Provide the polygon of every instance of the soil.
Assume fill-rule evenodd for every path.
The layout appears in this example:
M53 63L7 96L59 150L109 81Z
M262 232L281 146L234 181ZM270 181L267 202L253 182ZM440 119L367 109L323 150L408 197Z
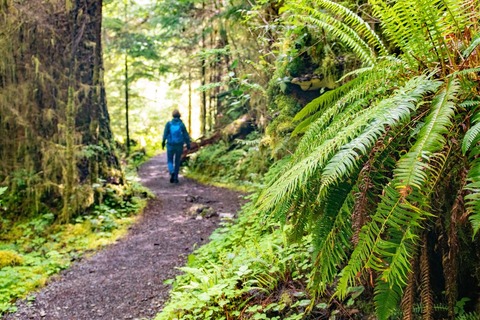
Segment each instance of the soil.
M185 264L187 256L196 248L206 243L211 233L218 225L221 218L215 215L209 218L195 217L188 213L191 208L201 205L212 208L210 212L233 214L239 210L243 197L238 193L230 190L203 185L181 176L178 184L170 184L164 154L153 158L139 169L139 173L142 183L156 194L156 198L150 201L138 222L131 227L127 236L97 253L78 261L69 269L56 276L41 290L33 295L34 299L28 299L17 302L18 310L15 314L6 315L3 319L60 319L64 320L121 319L151 319L161 310L168 297L170 286L163 283L165 280L173 278L180 273L176 268Z

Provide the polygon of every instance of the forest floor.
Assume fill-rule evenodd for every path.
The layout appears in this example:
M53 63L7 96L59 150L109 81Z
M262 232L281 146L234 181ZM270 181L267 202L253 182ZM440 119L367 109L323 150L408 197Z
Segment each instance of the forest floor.
M47 286L27 299L18 302L18 311L14 314L6 315L3 319L60 319L64 320L121 319L150 319L160 311L168 298L170 287L163 282L174 277L180 272L175 268L185 265L188 255L197 247L207 242L210 234L218 225L221 220L218 216L202 219L189 214L193 206L208 206L218 213L235 214L242 204L242 196L235 191L203 185L186 178L180 177L180 184L170 184L164 154L153 158L140 168L139 173L142 183L156 194L156 198L150 201L138 222L130 228L127 236L93 255L84 258L52 279Z

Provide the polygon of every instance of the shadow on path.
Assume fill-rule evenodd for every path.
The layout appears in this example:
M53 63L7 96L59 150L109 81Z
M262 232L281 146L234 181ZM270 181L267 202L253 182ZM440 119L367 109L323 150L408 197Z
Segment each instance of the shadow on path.
M149 319L161 310L168 296L170 287L164 284L165 280L172 278L179 272L175 268L185 264L187 255L197 247L205 243L211 233L217 226L219 221L217 217L199 220L193 219L185 213L193 205L192 198L195 202L206 204L219 212L235 213L239 208L241 200L238 193L228 190L199 184L191 180L181 177L178 184L170 184L164 153L153 158L142 166L139 172L142 183L153 191L158 197L150 201L138 223L132 226L127 236L92 256L76 263L69 269L64 271L39 292L35 294L35 301L31 303L20 301L18 310L15 314L4 317L4 319L59 319L63 320L122 319Z

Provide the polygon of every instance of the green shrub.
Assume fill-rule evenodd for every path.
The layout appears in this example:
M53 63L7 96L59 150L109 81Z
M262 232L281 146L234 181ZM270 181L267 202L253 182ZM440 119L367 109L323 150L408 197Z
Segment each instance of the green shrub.
M259 133L253 132L243 140L238 139L231 143L223 141L216 144L207 146L203 148L198 152L191 156L188 166L188 173L193 176L202 180L206 179L221 183L250 186L259 183L264 172L268 170L271 160Z

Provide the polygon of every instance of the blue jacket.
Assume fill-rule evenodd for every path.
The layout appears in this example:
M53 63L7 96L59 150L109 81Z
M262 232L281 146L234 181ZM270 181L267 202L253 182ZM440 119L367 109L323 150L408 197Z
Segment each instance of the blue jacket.
M163 143L164 145L166 140L167 141L167 145L173 146L177 146L177 144L173 144L169 142L170 134L170 126L172 122L180 122L184 141L181 145L183 146L184 142L186 144L188 149L190 149L190 138L185 126L180 118L173 118L171 121L167 122L167 123L164 130L163 139Z

